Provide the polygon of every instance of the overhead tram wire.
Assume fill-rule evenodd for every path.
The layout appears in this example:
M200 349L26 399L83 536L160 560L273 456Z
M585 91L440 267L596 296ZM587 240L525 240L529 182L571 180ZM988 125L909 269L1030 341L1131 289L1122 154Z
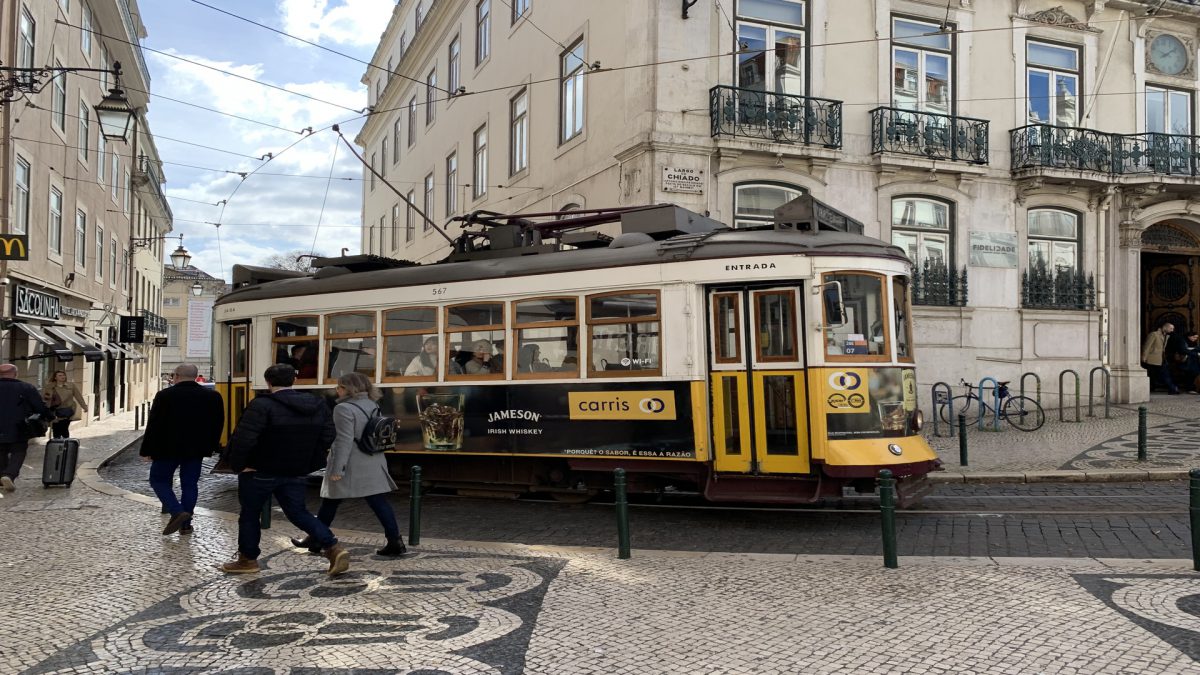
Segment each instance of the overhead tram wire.
M314 254L320 230L327 201L333 181L333 173L336 166L336 162L338 147L338 142L335 140L332 147L329 176L319 212L312 245L310 248L310 255Z
M526 12L522 14L522 17L515 17L527 22L532 26L540 33L553 42L562 49L563 53L567 51L568 47L550 35L535 23L527 15L531 10L527 7ZM506 0L498 0L510 9L510 15L514 7Z

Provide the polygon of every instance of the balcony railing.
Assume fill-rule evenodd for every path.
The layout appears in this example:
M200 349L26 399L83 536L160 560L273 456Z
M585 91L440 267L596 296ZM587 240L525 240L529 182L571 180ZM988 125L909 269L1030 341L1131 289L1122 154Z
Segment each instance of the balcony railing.
M165 318L150 311L142 308L140 315L145 318L145 331L166 334L168 329L168 323Z
M1193 177L1200 176L1200 136L1153 133L1116 134L1072 127L1061 127L1038 124L1010 130L1012 171L1034 168L1055 168L1092 171L1116 176L1127 175L1173 175Z
M139 71L143 78L145 89L149 91L151 79L140 42L137 31L135 27L127 0L118 0L118 4L121 14L122 23L129 37L128 41L135 57Z
M981 164L988 163L988 121L979 119L885 107L872 109L872 153L888 152L912 155L936 159L946 159Z
M144 155L140 155L137 167L137 173L142 174L148 184L152 187L154 192L159 199L160 204L167 217L168 221L173 220L173 213L162 188L162 181L159 175L159 171L155 161Z
M724 135L753 138L782 143L798 143L808 145L819 145L829 148L840 148L842 143L842 102L833 100L718 85L710 89L710 119L712 136Z
M1038 261L1022 274L1022 307L1033 309L1095 310L1095 292L1094 277L1070 268L1051 269L1043 261Z
M914 305L959 307L966 306L968 293L967 267L963 266L959 272L939 260L927 259L921 265L914 267L912 274L912 300Z

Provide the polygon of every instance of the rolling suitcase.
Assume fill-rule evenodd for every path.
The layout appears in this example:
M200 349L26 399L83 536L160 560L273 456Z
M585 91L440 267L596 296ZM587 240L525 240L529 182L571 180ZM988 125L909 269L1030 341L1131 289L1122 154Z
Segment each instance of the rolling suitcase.
M49 440L46 445L43 469L43 485L48 488L52 485L64 485L69 487L73 481L76 473L79 449L79 441L75 439L60 439Z

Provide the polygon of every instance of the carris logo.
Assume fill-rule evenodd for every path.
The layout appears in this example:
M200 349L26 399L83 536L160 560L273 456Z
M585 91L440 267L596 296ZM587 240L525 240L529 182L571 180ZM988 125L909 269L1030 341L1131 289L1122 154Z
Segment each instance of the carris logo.
M643 412L649 414L655 414L663 412L666 408L666 404L661 398L643 398L639 403L639 409Z
M861 378L857 373L837 371L830 374L828 381L830 388L841 391L856 390L861 384Z

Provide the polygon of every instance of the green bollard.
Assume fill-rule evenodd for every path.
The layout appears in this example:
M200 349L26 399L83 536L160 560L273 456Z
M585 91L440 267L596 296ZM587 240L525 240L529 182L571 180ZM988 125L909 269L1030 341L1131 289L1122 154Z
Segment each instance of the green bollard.
M891 569L898 568L896 545L895 518L895 480L890 470L884 469L879 472L879 480L880 506L885 567Z
M960 466L964 467L968 466L968 444L966 428L966 421L965 414L958 414Z
M1137 461L1147 461L1147 408L1144 406L1139 406L1138 411Z
M421 467L415 464L411 469L410 496L410 507L409 522L410 526L409 539L409 544L414 546L419 545L420 541L421 513Z
M1200 571L1200 469L1190 469L1189 474L1190 482L1190 519L1193 561L1193 567L1194 571Z
M625 470L617 467L614 471L614 484L618 537L618 559L627 559L631 558L630 549L630 541L628 523L628 505L627 500Z
M269 495L267 499L264 503L260 517L260 525L261 529L270 529L271 525L271 514L272 500Z

